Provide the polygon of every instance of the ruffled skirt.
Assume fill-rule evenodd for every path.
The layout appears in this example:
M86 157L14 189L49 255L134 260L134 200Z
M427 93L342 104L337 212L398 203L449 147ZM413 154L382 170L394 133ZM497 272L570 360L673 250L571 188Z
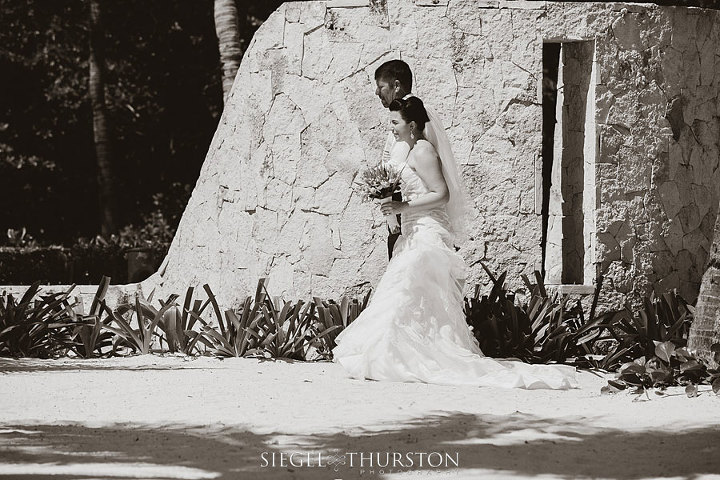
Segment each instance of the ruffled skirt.
M336 339L337 347L333 349L334 358L353 378L403 382L420 382L449 385L468 385L536 389L565 389L578 387L574 367L559 365L531 365L515 360L498 360L484 357L466 322L463 311L464 261L453 249L451 236L443 222L430 216L420 216L403 221L403 234L395 245L393 256L366 309Z

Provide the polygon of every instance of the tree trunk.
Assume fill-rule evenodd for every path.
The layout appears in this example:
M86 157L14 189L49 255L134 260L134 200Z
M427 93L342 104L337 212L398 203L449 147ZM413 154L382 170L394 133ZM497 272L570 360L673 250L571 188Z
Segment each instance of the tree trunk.
M227 100L229 94L242 58L242 50L239 32L239 25L238 10L234 0L214 0L214 16L216 32L218 38L220 58L222 73L222 80L224 100Z
M688 344L689 348L696 350L699 356L708 361L710 365L716 365L711 350L711 346L716 343L720 343L720 212L719 212L714 229L712 244L707 268L703 276L702 282L696 307L695 316L690 330Z
M89 92L92 106L94 139L97 167L97 180L99 196L101 234L106 237L117 231L115 210L116 206L115 186L107 122L104 80L104 33L100 0L90 0L90 27Z

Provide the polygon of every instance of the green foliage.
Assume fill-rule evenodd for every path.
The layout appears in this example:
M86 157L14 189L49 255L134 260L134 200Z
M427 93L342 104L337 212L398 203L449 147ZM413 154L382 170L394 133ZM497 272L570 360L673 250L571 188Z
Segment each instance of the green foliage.
M505 286L506 272L497 277L483 264L482 265L494 285L488 295L480 297L478 285L473 296L465 298L465 309L466 321L472 328L482 350L487 356L505 358L518 358L532 363L563 362L576 357L591 353L594 343L602 338L599 334L602 318L594 319L594 312L586 321L582 308L579 303L571 308L567 306L566 298L557 294L549 295L543 283L540 273L535 271L536 284L532 284L525 275L523 279L530 294L529 301L525 304L519 305L515 304L515 296L507 291ZM596 303L602 280L597 283L594 300Z
M619 311L609 312L595 317L596 305L603 278L598 279L590 314L587 320L579 302L571 308L559 294L548 295L539 272L535 272L536 284L532 284L526 276L522 277L531 296L526 304L516 305L514 295L508 292L504 284L506 273L496 277L483 265L493 284L490 294L480 298L477 286L474 295L465 299L466 318L486 355L494 357L518 358L531 363L564 362L573 361L576 365L609 371L619 369L617 379L609 381L602 393L613 393L631 387L637 393L646 393L649 388L664 388L675 385L686 385L688 396L697 396L697 384L711 384L714 393L720 393L720 370L708 369L704 362L687 350L686 345L694 309L674 291L657 296L653 293L643 299L643 307L635 312L628 306ZM605 355L598 355L598 346L601 342L612 343ZM712 346L716 356L720 361L720 344Z
M642 356L633 361L624 363L618 371L616 380L609 380L608 385L602 388L602 393L614 393L631 387L634 393L647 395L647 391L652 388L658 388L660 395L666 387L677 385L686 385L686 393L690 398L698 395L697 385L706 384L711 384L713 393L720 394L720 370L707 368L707 365L684 347L677 347L673 341L656 342L653 354L649 357ZM720 344L712 345L713 352L720 352Z
M694 308L686 302L674 291L657 296L653 294L643 299L644 306L636 314L628 307L614 314L609 321L602 325L617 343L597 365L602 368L612 370L619 368L616 380L609 381L607 386L602 389L603 393L612 393L632 387L635 393L646 393L649 388L660 388L660 394L665 387L677 385L685 385L688 396L697 396L698 392L697 385L710 384L715 393L720 392L720 371L707 368L706 364L686 348L690 327L693 317ZM711 348L720 355L720 343Z
M35 0L0 0L4 23L0 33L0 87L4 93L0 98L0 176L3 187L0 191L0 226L18 228L24 225L40 240L68 244L80 235L91 236L97 232L97 216L96 193L92 124L88 93L88 3L81 0L42 2ZM133 0L105 5L106 96L114 157L121 205L127 206L120 224L139 224L158 190L170 197L172 183L191 184L195 181L223 107L212 0L147 2Z
M118 354L121 346L141 355L157 351L181 352L188 355L210 353L217 356L279 358L306 360L313 353L330 360L337 334L357 318L369 301L369 291L362 299L343 297L339 303L314 297L311 302L289 302L269 296L265 279L260 279L254 296L248 296L238 309L222 311L209 285L203 285L207 300L194 299L194 288L188 288L181 309L176 302L178 295L172 295L156 308L138 295L111 310L104 299L111 279L103 276L87 316L70 296L74 286L66 291L39 296L39 283L32 284L19 301L4 292L0 297L0 356L51 358L73 352L83 358ZM465 299L465 314L487 356L514 357L530 362L569 362L606 370L619 368L617 378L608 382L602 393L612 393L629 388L641 393L674 385L685 385L688 396L699 395L697 385L708 384L720 395L720 370L710 369L685 347L694 309L674 292L644 298L644 307L634 313L629 307L595 317L594 312L602 280L600 278L587 322L580 304L568 308L566 300L557 294L549 295L539 273L535 272L536 284L523 277L530 294L526 303L517 306L504 284L506 273L496 277L486 268L493 284L490 294L480 298L477 287L474 296ZM601 341L613 341L613 347L598 360L596 344ZM202 317L209 306L217 322L216 326ZM720 361L720 343L711 348ZM202 325L201 331L193 330L195 325Z
M312 325L312 330L315 334L315 338L310 343L321 357L328 359L332 359L332 349L336 346L335 339L344 328L354 321L367 306L372 291L368 291L361 301L356 298L351 299L343 296L339 304L331 300L325 301L317 297L313 298L314 304L317 309L317 318ZM327 332L320 337L319 332Z
M194 351L199 353L198 341L202 339L204 335L192 329L204 308L199 300L193 301L193 296L194 288L189 286L185 297L182 311L176 306L167 309L158 323L158 327L162 330L164 336L161 335L160 340L165 342L170 352L173 353L179 352L188 355L192 355Z
M259 282L254 301L252 297L247 297L241 308L239 315L230 309L225 312L225 316L221 315L219 306L209 286L204 284L204 289L208 296L208 300L203 304L196 302L192 310L188 310L186 304L185 311L204 325L201 336L197 340L205 345L211 353L217 356L240 357L253 354L257 345L257 335L250 332L256 327L258 310L261 304L262 293L260 284L264 282L263 278ZM212 304L219 330L208 323L200 316L208 304Z
M80 238L69 250L69 271L67 275L75 283L92 284L106 275L124 284L127 277L127 262L125 256L125 248L113 239L109 241L98 235L90 239Z
M70 251L61 247L23 246L25 247L0 247L0 284L9 285L29 285L36 281L43 284L56 284L89 283L78 281L77 277L73 279L73 258ZM100 274L94 278L100 278Z
M103 301L102 308L111 318L116 327L106 326L107 329L115 333L120 339L119 344L126 346L141 354L146 354L150 353L153 337L158 335L157 331L158 325L165 314L173 305L178 296L173 293L165 302L161 302L161 309L156 309L149 303L150 299L146 300L136 294L134 302L128 302L118 305L115 310L111 310ZM132 327L134 322L138 328Z
M204 325L203 333L204 337L199 340L207 346L210 352L217 356L239 357L251 355L258 352L257 348L259 335L253 331L259 321L258 313L259 303L256 296L255 302L251 297L247 297L238 315L233 310L227 310L224 316L217 316L219 331L198 317Z
M4 294L0 297L0 355L4 356L49 358L67 354L69 350L82 357L89 358L102 353L102 349L111 345L112 334L104 330L109 323L100 318L100 303L106 292L110 278L104 277L95 296L89 315L84 315L80 304L70 298L75 285L71 286L67 291L39 296L39 283L33 284L25 293L19 303L14 301L13 296Z
M629 306L620 311L615 313L605 322L600 325L616 342L615 347L611 349L603 363L597 366L606 369L612 369L622 363L631 361L642 356L650 358L655 354L656 344L670 342L677 348L686 346L690 327L692 321L694 308L687 303L673 290L656 297L654 293L643 299L644 306L635 314Z
M0 356L34 356L47 358L72 352L83 358L119 354L121 347L138 354L167 351L189 355L208 353L219 356L306 359L309 351L316 350L322 357L329 358L334 344L333 333L351 323L367 304L369 292L362 302L344 297L337 303L316 298L311 302L283 302L278 298L272 299L266 289L266 279L260 279L254 298L249 295L237 311L227 310L222 314L216 298L208 285L204 285L207 300L195 299L193 287L187 290L181 310L176 302L178 295L172 295L156 308L151 304L152 295L147 300L136 294L132 301L124 301L111 310L104 299L111 279L103 276L88 315L82 313L82 306L70 301L71 287L68 291L44 296L38 300L39 282L30 287L19 303L10 295L0 295ZM202 317L209 306L218 324L213 324ZM194 330L195 325L202 325L201 331Z
M41 296L37 298L39 291L39 282L35 282L25 293L18 302L11 294L3 293L0 297L0 356L52 358L64 352L66 342L71 341L60 330L64 326L64 322L68 315L70 290L64 292Z
M85 358L92 358L97 354L104 355L103 349L113 346L112 342L114 335L106 327L110 325L111 317L102 318L102 306L110 281L110 277L104 276L101 281L92 302L89 315L84 315L70 308L66 328L70 330L73 341L67 345L79 356Z
M312 302L289 302L271 298L266 287L266 279L259 280L254 298L248 295L237 313L228 309L223 318L211 292L206 288L214 308L219 330L202 320L205 325L203 332L205 338L200 340L216 355L225 356L251 356L305 360L310 347L325 349L332 344L332 334L353 319L359 314L357 299L352 302L345 297L340 301L344 316L334 302L325 302L317 298ZM339 324L333 324L333 315L337 315ZM329 355L329 350L323 350L325 356Z

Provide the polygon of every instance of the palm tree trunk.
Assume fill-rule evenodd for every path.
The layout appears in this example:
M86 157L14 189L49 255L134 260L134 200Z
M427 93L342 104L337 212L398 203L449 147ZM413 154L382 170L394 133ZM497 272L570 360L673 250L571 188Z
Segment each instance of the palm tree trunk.
M703 277L696 308L694 320L690 330L688 344L689 348L696 350L699 356L707 361L712 365L718 365L714 362L711 346L716 343L720 343L720 213L716 220L708 265Z
M101 234L106 237L117 231L115 210L116 206L115 179L112 166L111 151L109 145L109 134L107 124L104 77L104 33L100 0L90 0L90 49L89 68L89 88L93 117L93 128L97 167L97 181L99 194Z
M220 58L222 73L222 80L224 100L227 100L229 94L242 58L242 50L239 32L239 25L238 10L234 0L214 0L214 15L216 34L218 38Z

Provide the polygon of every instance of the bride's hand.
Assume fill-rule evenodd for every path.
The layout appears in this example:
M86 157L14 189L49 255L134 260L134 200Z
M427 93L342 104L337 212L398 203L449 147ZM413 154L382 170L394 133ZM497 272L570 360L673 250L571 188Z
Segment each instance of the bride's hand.
M383 215L400 214L405 210L407 206L407 202L401 201L391 201L380 205L380 208Z

